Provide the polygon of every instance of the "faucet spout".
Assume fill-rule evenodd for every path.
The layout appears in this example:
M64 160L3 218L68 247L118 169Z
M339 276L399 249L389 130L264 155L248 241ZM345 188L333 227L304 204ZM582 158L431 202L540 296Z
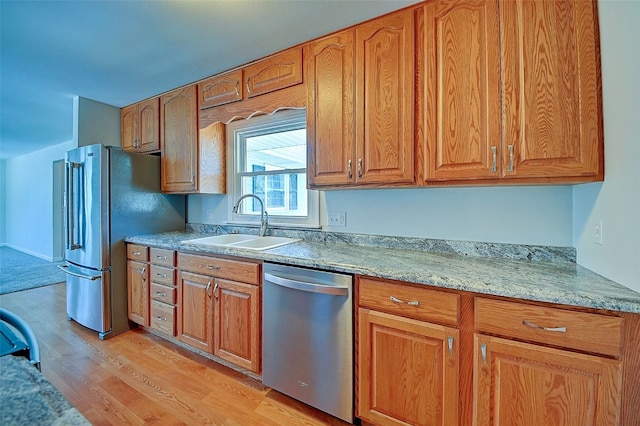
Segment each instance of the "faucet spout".
M238 199L232 209L232 213L238 213L239 208L240 204L244 199L249 198L254 198L258 200L260 204L261 208L261 218L260 237L265 237L268 225L268 214L265 209L263 200L258 196L254 194L245 194Z

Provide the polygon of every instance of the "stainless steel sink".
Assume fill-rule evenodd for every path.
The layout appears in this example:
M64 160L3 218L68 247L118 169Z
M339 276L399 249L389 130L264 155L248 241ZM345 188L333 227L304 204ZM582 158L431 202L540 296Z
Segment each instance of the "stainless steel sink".
M223 247L239 248L253 250L266 250L299 241L300 239L284 237L269 236L261 237L256 235L240 234L224 234L220 235L181 241L182 243L214 246Z

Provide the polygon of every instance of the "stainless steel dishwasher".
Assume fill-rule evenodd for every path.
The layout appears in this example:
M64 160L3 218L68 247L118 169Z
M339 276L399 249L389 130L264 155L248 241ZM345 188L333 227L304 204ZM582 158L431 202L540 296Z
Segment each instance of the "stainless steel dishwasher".
M354 394L353 389L353 319L352 276L296 267L265 263L263 286L263 384L346 421L353 423Z

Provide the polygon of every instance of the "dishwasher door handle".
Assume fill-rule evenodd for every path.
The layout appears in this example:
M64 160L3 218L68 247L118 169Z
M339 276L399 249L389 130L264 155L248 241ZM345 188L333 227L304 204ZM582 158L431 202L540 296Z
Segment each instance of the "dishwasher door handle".
M267 273L265 273L264 276L265 280L277 285L288 288L309 292L317 293L340 296L348 296L349 292L349 287L345 286L331 286L311 283L288 279Z

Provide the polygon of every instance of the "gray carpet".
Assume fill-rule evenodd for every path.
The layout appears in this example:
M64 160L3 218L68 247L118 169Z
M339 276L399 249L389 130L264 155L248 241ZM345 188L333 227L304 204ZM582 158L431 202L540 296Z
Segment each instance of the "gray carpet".
M0 294L5 294L58 283L66 281L66 274L56 267L64 262L50 262L7 247L0 247Z

